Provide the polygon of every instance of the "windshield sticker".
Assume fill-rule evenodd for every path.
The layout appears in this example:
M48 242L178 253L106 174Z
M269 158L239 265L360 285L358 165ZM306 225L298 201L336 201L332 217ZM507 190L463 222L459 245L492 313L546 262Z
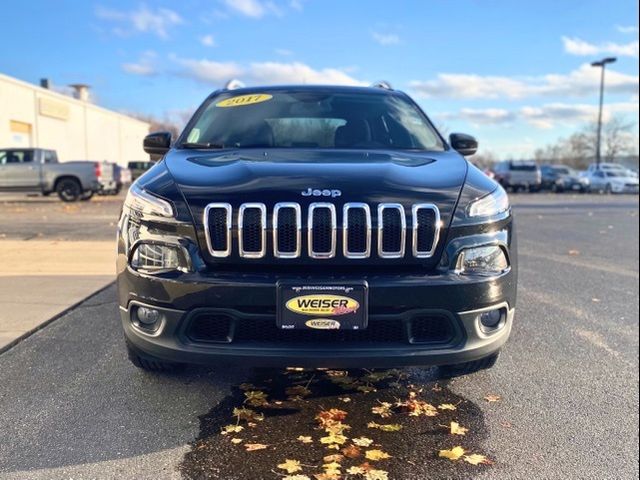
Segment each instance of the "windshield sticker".
M243 95L234 97L221 101L216 104L216 107L234 107L250 105L267 101L273 98L272 95L266 94L252 94L248 95Z

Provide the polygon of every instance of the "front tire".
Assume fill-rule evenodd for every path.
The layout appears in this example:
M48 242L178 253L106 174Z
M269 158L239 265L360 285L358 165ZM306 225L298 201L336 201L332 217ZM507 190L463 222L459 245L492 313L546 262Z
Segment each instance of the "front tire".
M76 180L72 178L62 178L56 185L56 192L59 198L64 202L75 202L81 197L82 193L82 189L80 183Z
M126 340L126 345L128 357L132 364L138 368L149 372L162 373L167 373L178 372L184 369L186 365L172 362L167 362L142 352L132 345L129 340Z
M467 375L483 370L492 368L496 363L499 357L499 351L489 356L474 361L451 365L444 365L439 367L440 378L452 378L460 376Z

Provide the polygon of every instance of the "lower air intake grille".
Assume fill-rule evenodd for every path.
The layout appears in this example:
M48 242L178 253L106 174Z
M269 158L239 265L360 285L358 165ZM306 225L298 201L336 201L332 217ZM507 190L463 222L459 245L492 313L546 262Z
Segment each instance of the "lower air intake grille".
M411 343L447 343L451 342L455 335L455 331L451 322L447 317L440 315L422 315L411 318L410 327L410 339Z

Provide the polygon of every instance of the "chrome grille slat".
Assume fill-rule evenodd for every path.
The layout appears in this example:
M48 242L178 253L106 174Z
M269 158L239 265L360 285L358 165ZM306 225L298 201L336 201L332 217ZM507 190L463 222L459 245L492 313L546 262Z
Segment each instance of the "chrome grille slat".
M262 203L245 203L240 206L238 213L238 235L239 253L241 257L250 258L263 258L266 254L266 231L267 225L266 206ZM245 249L245 227L244 222L247 212L252 210L258 210L260 214L260 229L259 233L260 245L260 249L248 250ZM254 228L253 225L248 228Z
M343 254L345 258L358 259L366 258L370 257L371 251L371 214L369 205L365 203L352 202L344 204L343 209ZM355 226L350 225L350 212L355 210L362 210L365 216L364 227L365 230L364 235L364 249L359 251L350 249L350 233Z
M280 202L275 204L271 213L271 226L267 222L267 206L263 203L252 202L240 204L237 213L237 230L238 256L248 259L258 259L266 257L268 249L273 248L273 257L280 259L293 259L303 257L302 218L303 213L301 205L296 202ZM344 259L362 259L372 257L373 230L371 208L367 203L349 202L342 206L341 233L342 241L341 254ZM309 205L307 210L306 245L308 258L329 259L336 257L338 246L336 205L328 202L316 202ZM407 229L407 212L401 203L379 203L377 207L377 257L383 259L399 259L406 257ZM433 257L438 246L442 227L440 212L437 206L431 203L417 203L410 206L410 227L411 257L425 259ZM221 202L208 204L204 209L203 220L207 248L210 255L217 258L231 257L236 236L232 235L234 209L231 204ZM267 244L267 231L271 228L273 247Z
M335 205L331 203L321 202L317 202L309 204L308 215L308 253L309 257L317 259L325 259L334 258L336 253L337 234L337 218ZM324 209L329 211L329 232L323 232L329 235L330 248L323 251L314 251L314 235L320 235L324 233L319 231L315 224L314 212L317 210L322 210Z
M428 258L432 257L436 249L439 239L441 226L440 213L436 205L427 203L423 203L421 204L414 204L412 207L412 253L415 258ZM421 210L433 211L433 231L422 232L419 220L419 215ZM433 235L432 236L431 244L429 249L420 249L420 234L424 235L425 233Z
M203 223L205 227L205 236L207 245L210 255L219 258L227 257L231 254L232 244L231 238L232 220L232 206L228 203L211 203L205 207L203 218ZM214 249L214 241L217 243L220 239L212 238L210 220L210 215L213 211L219 209L224 211L225 221L221 227L224 232L225 248L223 249ZM218 229L220 225L214 226Z
M302 222L301 208L298 203L290 202L281 202L274 205L272 224L273 222L273 242L274 256L278 258L290 259L291 258L297 258L301 256L301 238ZM295 248L291 251L286 251L280 250L280 244L279 235L281 234L279 220L280 212L289 209L294 210L295 220Z
M406 232L406 217L403 205L396 203L382 203L378 205L378 256L385 259L401 258L405 256ZM386 210L397 210L399 217L399 244L399 249L394 251L387 251L384 249L385 233L385 227L384 214ZM387 227L387 231L392 227L388 225Z

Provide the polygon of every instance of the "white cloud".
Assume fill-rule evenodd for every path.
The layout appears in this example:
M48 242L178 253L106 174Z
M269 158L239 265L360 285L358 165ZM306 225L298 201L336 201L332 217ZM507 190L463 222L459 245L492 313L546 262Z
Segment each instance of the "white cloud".
M200 42L203 46L212 47L216 46L216 42L214 36L210 34L208 34L200 37Z
M217 62L205 59L198 60L180 58L173 56L172 60L181 67L179 74L209 84L221 84L233 78L240 78L248 83L265 85L280 84L321 84L344 85L365 85L366 83L354 78L343 70L336 68L315 69L305 64L298 62L258 62L242 65L232 62Z
M616 30L621 33L628 34L638 34L639 30L638 26L626 26L616 25Z
M136 75L143 76L152 76L158 73L155 63L157 55L154 51L148 51L143 53L138 61L122 64L122 68L125 72Z
M224 0L224 2L228 8L236 13L252 18L260 18L270 13L280 16L282 12L281 8L272 1L250 0Z
M578 125L591 122L597 118L598 106L591 104L570 104L558 102L545 104L538 106L526 106L513 110L493 108L481 109L462 109L457 112L447 112L434 115L435 117L447 120L465 120L475 126L511 124L523 120L535 128L544 130L567 125ZM636 117L638 113L638 102L631 101L629 102L618 102L605 105L603 112L603 119L606 123L614 114L629 114Z
M599 44L593 44L578 38L566 37L562 37L563 44L565 52L574 55L583 56L606 55L613 55L633 57L638 58L639 46L638 40L622 44L611 42L607 42Z
M118 23L119 25L113 28L113 32L122 36L127 36L135 32L148 33L152 33L161 38L168 38L168 31L170 27L181 24L185 21L174 11L166 8L160 8L152 10L145 5L141 5L137 9L128 11L117 10L103 7L100 6L96 8L96 15L101 19Z
M388 33L372 32L371 34L374 41L379 44L385 46L396 45L400 43L400 38L397 34Z
M487 99L519 99L536 96L561 97L575 97L592 96L597 91L600 80L599 71L588 64L584 64L577 69L567 74L551 74L535 77L484 76L473 74L450 74L446 73L438 74L435 80L410 82L410 87L415 91L416 95L425 98L432 97L466 99L476 98ZM607 73L607 92L614 93L638 94L638 76L625 74L609 69Z

